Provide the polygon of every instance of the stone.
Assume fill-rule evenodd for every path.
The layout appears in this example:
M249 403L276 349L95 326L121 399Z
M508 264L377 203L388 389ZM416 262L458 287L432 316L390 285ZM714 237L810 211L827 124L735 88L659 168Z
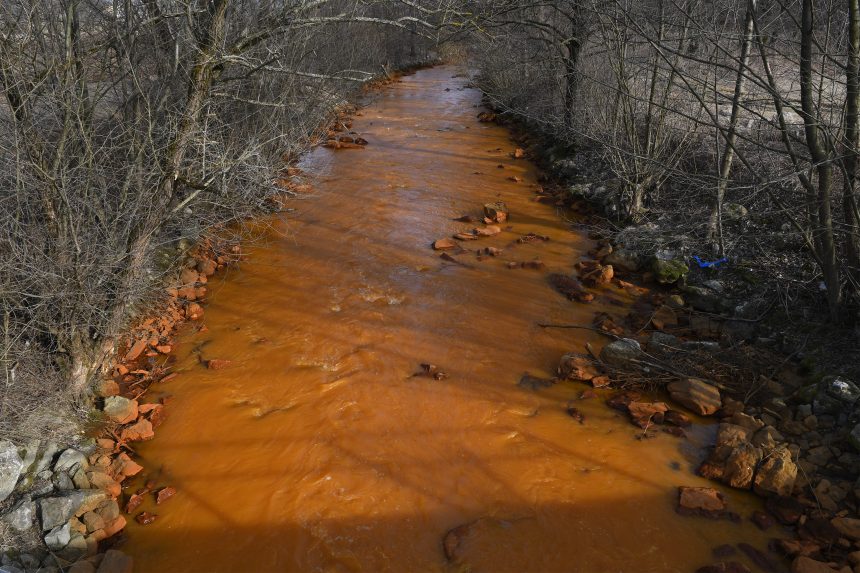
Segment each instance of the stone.
M705 416L712 415L722 408L722 402L719 390L714 386L696 378L688 378L683 380L673 381L667 387L672 399L697 414Z
M634 424L641 428L646 429L652 425L662 423L664 419L664 412L668 411L668 406L662 402L630 402L627 406L628 411Z
M67 522L78 510L81 506L84 498L80 491L73 491L63 495L39 500L39 505L43 531L51 530Z
M0 440L0 503L4 500L11 494L15 487L24 465L23 461L19 455L17 447L11 442L7 440Z
M96 573L96 567L94 563L84 560L74 563L67 571L67 573Z
M753 484L753 480L755 473L757 467L762 458L762 451L748 443L743 443L734 448L724 464L723 475L723 482L732 487L739 489L750 489Z
M764 511L760 510L755 510L751 516L751 520L762 530L766 530L775 525L776 521L774 517L768 513Z
M121 437L124 441L143 441L151 439L154 437L154 433L151 422L145 419L140 419L134 424L122 430Z
M626 367L630 366L631 361L641 357L642 351L637 340L626 338L612 341L601 349L600 360L612 366L621 367Z
M31 528L35 522L36 512L36 504L27 496L22 500L7 514L3 518L13 530L21 532L25 531Z
M693 514L702 515L710 517L720 517L724 515L727 507L724 497L720 492L713 488L705 487L693 487L681 486L678 488L679 494L677 511L683 514Z
M110 523L120 516L119 503L114 499L110 499L96 506L95 511L106 523Z
M61 453L54 465L54 471L59 471L72 472L80 468L86 469L89 467L89 463L85 454L78 450L72 448L68 448Z
M839 531L841 535L853 541L860 541L860 519L844 517L837 517L831 520L831 524Z
M186 317L191 320L198 320L202 318L204 314L204 311L200 304L196 303L191 303L186 307L185 312Z
M169 486L162 488L156 492L156 504L161 504L173 497L177 492L176 488Z
M97 573L133 573L133 559L129 556L117 550L111 549L106 552L97 570Z
M136 400L131 400L121 396L112 396L105 399L103 410L108 419L119 424L125 424L130 422L137 418L138 412L138 404Z
M443 238L435 241L432 246L434 250L442 250L453 249L458 246L452 240L447 238Z
M743 205L736 203L727 202L722 205L722 221L735 222L746 220L748 217L748 209Z
M772 494L787 496L792 492L796 480L798 469L792 458L791 452L784 445L768 452L756 473L754 483L754 491L758 494L764 496Z
M485 217L494 223L502 223L508 220L509 216L508 208L504 202L487 203L483 207Z
M778 521L784 525L793 525L797 523L804 514L804 507L797 499L787 496L775 496L767 499L766 504L766 509L777 518Z
M689 267L682 260L676 259L666 259L656 258L652 261L651 270L654 274L655 279L661 284L668 284L675 283L689 272Z
M97 396L105 398L119 395L120 391L119 384L115 381L110 379L106 379L96 383L94 390Z
M604 264L612 265L615 269L630 273L638 271L642 265L641 258L633 252L622 248L614 250L603 259Z
M588 381L599 375L592 359L588 355L573 353L568 353L563 356L558 367L558 373L560 377L567 380L584 381Z
M848 436L848 441L856 450L860 451L860 422L853 427Z
M94 511L91 511L84 514L81 518L86 527L87 532L91 533L97 530L102 529L107 525L103 517Z
M87 472L87 476L93 488L96 488L105 491L107 495L114 498L119 496L121 492L121 485L118 483L106 473L99 471Z
M675 336L658 331L654 331L650 336L646 346L647 352L651 354L660 354L664 352L669 352L680 347L680 340Z
M730 561L728 562L721 562L702 567L696 570L696 573L751 573L749 568L741 563L734 561Z
M791 573L833 573L835 570L831 568L828 564L810 558L805 556L799 556L792 562L791 569Z
M681 412L673 410L669 410L664 413L664 423L670 425L681 427L688 427L692 425L692 421L689 416Z
M45 535L44 540L47 547L53 551L58 551L66 547L71 539L70 523L65 523L65 524L54 527Z

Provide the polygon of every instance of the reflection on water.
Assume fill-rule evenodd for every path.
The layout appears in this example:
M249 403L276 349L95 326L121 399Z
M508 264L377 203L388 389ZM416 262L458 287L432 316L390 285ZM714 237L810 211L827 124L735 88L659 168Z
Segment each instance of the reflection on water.
M537 392L516 386L523 372L550 377L562 353L602 341L587 330L541 330L536 322L589 324L600 303L579 306L554 293L545 282L548 272L569 272L577 256L591 248L586 237L569 229L552 207L533 201L537 178L530 165L507 155L515 148L504 128L476 122L478 94L454 77L453 67L422 71L385 90L353 125L370 143L365 150L315 150L303 166L316 176L314 194L296 203L296 214L274 222L265 242L250 248L248 262L211 283L205 333L187 333L176 351L181 374L160 389L173 394L169 418L154 441L139 446L145 466L180 492L164 506L145 508L161 516L152 526L130 525L128 549L142 572L169 571L473 571L688 572L711 561L712 547L743 538L761 546L764 538L749 523L735 524L674 515L675 486L705 484L689 472L700 451L666 435L645 442L636 439L640 432L596 399L576 403L586 422L577 424L564 410L583 388L566 382ZM501 256L478 260L474 253L456 256L470 267L445 262L429 247L432 241L475 226L452 220L501 199L512 211L502 233L464 246L503 248ZM191 350L205 341L201 357L232 360L230 369L206 371ZM447 531L464 524L452 556L446 559L443 543ZM443 380L412 375L431 362L449 375ZM544 270L509 269L507 263L538 259L547 264ZM731 494L732 509L746 516L755 500ZM529 231L550 237L548 242L517 244L516 239Z

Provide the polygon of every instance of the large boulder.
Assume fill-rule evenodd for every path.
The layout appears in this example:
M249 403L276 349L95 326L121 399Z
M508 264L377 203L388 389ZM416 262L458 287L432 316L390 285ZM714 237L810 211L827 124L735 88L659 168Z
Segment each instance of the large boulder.
M45 535L44 540L48 548L53 551L59 551L66 547L71 539L71 530L70 523L67 522L62 525L57 526L53 528Z
M21 532L25 531L31 528L35 521L36 509L35 504L29 496L26 496L7 514L3 518L13 530Z
M612 366L621 367L630 367L632 361L642 357L642 352L639 342L633 339L623 338L612 342L604 346L600 354L600 360Z
M0 440L0 501L4 500L11 494L15 487L24 465L23 461L19 455L17 447L11 442L7 440Z
M685 379L671 382L667 388L672 399L698 415L707 416L714 414L723 406L719 389L704 381L696 378L687 378Z
M722 478L723 482L732 487L739 489L749 489L753 486L753 481L757 467L763 458L763 454L762 450L748 443L743 443L733 449L731 453L725 461Z
M43 532L61 525L77 514L92 510L107 498L106 494L99 490L73 490L62 495L39 499L39 505Z
M73 473L79 469L87 469L89 465L86 455L82 452L72 448L68 448L61 453L54 465L54 471L63 471Z

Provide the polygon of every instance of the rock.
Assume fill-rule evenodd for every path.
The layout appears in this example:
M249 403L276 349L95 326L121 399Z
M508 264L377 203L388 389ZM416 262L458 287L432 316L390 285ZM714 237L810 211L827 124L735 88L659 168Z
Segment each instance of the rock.
M835 570L826 563L814 560L805 556L799 556L792 562L791 569L791 573L833 573Z
M638 402L642 396L640 392L633 390L626 390L617 393L610 397L606 402L608 406L614 409L626 412L628 411L628 405L632 402Z
M198 320L202 318L204 314L203 308L197 303L191 303L186 307L185 312L186 317L191 320Z
M142 525L148 525L156 521L159 515L144 511L134 517L136 522Z
M7 440L0 440L0 502L6 499L13 491L17 483L19 475L24 467L24 463L19 455L17 447L11 442Z
M494 236L501 233L501 228L495 225L487 225L482 228L476 228L472 230L473 234L480 236L487 237Z
M133 559L129 556L117 550L111 549L106 552L97 570L97 573L133 573Z
M848 442L858 451L860 451L860 422L853 427L848 436Z
M837 517L831 520L831 524L839 531L841 535L853 541L860 541L860 519L844 517Z
M744 443L739 445L733 450L724 464L722 481L732 487L739 489L750 489L753 484L753 480L756 469L763 456L761 449L755 447L748 443Z
M84 502L85 494L80 490L75 490L64 495L40 499L39 504L43 531L51 530L67 522L77 512Z
M680 340L675 336L658 331L654 331L650 336L646 346L647 352L651 354L660 354L664 352L669 352L680 347Z
M87 528L87 532L91 533L97 530L102 529L107 525L103 517L94 511L91 511L84 514L81 519Z
M143 352L147 348L148 340L144 339L140 339L135 341L125 356L124 359L129 362L136 360Z
M775 525L776 521L774 517L767 513L761 510L755 510L751 516L751 520L762 530L766 530Z
M766 504L766 508L776 517L778 521L784 525L792 525L796 524L804 513L804 507L799 501L792 497L786 496L775 496L767 499Z
M589 271L581 275L582 281L591 286L609 284L614 276L614 270L612 265L600 265Z
M86 456L83 452L70 448L68 448L61 453L54 465L54 471L60 471L73 472L79 469L86 469L90 466Z
M67 573L96 573L96 565L86 560L82 560L75 563L67 570Z
M96 488L105 491L107 495L114 498L119 496L121 492L121 485L118 483L106 473L99 471L87 472L87 476L93 488Z
M222 370L228 368L232 365L232 361L224 359L211 359L206 361L206 365L208 369L213 370Z
M714 313L718 313L730 306L730 302L718 293L710 289L700 286L688 285L683 288L683 290L687 296L687 301L694 309L706 312Z
M117 518L120 516L120 512L118 502L114 499L110 499L96 506L94 511L107 523L113 522Z
M25 531L31 528L35 522L36 512L36 505L27 495L23 500L18 503L10 512L3 517L12 529L21 532Z
M749 568L738 562L730 561L728 562L721 562L711 565L702 567L696 570L696 573L751 573Z
M156 492L156 504L161 504L173 497L177 492L175 488L170 486L162 488Z
M564 354L561 360L558 369L558 373L561 378L569 380L582 381L588 381L599 375L592 359L586 355L574 353Z
M548 276L548 280L555 290L566 296L570 300L575 300L579 302L591 302L595 297L585 289L578 279L565 275L554 273Z
M713 488L705 487L691 487L681 486L678 488L679 494L677 511L680 513L702 515L710 517L722 517L725 513L727 506L724 497L720 492Z
M675 401L699 415L707 416L716 413L722 406L722 402L719 390L715 387L699 379L693 378L687 378L687 379L671 382L667 387L671 397Z
M630 273L638 271L642 265L641 257L631 251L623 249L616 249L603 259L604 264L610 265L619 270Z
M632 360L636 360L642 356L642 350L637 340L627 338L623 338L609 343L601 350L600 359L604 362L613 366L620 367L629 367Z
M675 283L689 272L689 267L682 260L676 259L666 259L656 258L652 261L651 270L654 274L655 279L661 284L668 284Z
M45 535L44 540L47 547L53 551L58 551L66 547L71 539L71 534L70 525L68 522L62 525L59 525L51 529L50 532Z
M688 427L692 425L692 420L684 413L673 410L669 410L664 413L664 423L670 425L681 427Z
M641 428L646 429L652 425L662 423L664 419L664 412L668 411L668 406L662 402L630 402L627 406L632 422Z
M97 383L94 390L97 396L105 398L119 395L120 391L119 384L115 381L108 378Z
M134 420L138 414L138 404L136 400L131 400L121 396L112 396L105 399L103 410L108 419L119 424L125 424Z
M741 204L728 202L722 205L722 221L737 222L745 220L748 218L748 209Z
M784 445L768 452L758 469L755 477L754 489L757 494L764 496L772 494L784 496L788 495L792 492L797 475L798 468L793 461L791 453Z
M456 243L447 237L442 239L436 240L433 244L433 250L442 250L453 249L457 247Z
M505 203L503 202L487 203L483 207L485 217L494 223L502 223L508 220L509 216L509 212Z
M140 419L134 424L123 429L121 435L122 440L127 441L143 441L151 439L154 437L154 433L151 422L145 419Z

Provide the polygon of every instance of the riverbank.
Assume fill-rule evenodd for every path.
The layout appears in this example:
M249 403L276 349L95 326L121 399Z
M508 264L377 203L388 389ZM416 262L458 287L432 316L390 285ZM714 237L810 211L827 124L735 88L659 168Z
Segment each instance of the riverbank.
M626 387L610 404L629 413L633 422L647 429L663 421L666 405L662 402L641 403L641 393L628 394L630 388L662 389L668 397L695 413L717 417L721 421L708 457L697 469L698 474L736 489L751 490L767 500L766 509L748 516L764 530L792 534L794 539L774 539L770 546L773 556L759 556L763 570L779 570L779 563L765 564L783 554L792 561L792 571L827 571L858 567L860 476L860 418L856 412L860 389L850 377L856 373L856 348L849 343L852 333L824 323L807 328L798 324L772 300L767 300L768 280L756 280L756 270L763 272L761 261L730 259L712 262L693 255L697 243L649 220L671 218L657 209L639 224L623 226L612 220L613 181L591 151L567 148L521 124L511 123L524 154L548 172L546 201L582 213L584 226L599 244L587 261L580 262L579 281L615 280L620 288L644 288L629 314L617 322L596 311L593 326L607 333L621 352L565 357L560 372L587 380L594 376L600 386ZM806 314L815 312L815 301L804 300ZM507 123L495 113L483 118ZM719 563L707 571L724 570ZM571 296L582 304L589 300Z
M3 542L2 565L7 572L29 571L120 572L132 569L132 559L116 549L124 544L124 530L132 516L143 522L150 518L134 511L136 503L149 495L162 504L174 491L168 486L156 486L149 477L159 474L154 468L143 468L136 450L140 442L151 440L167 416L171 393L163 390L176 377L171 356L179 330L205 331L204 310L213 283L222 280L227 268L243 260L240 241L249 237L242 230L212 229L192 247L183 240L176 250L164 251L160 260L177 257L168 261L170 272L133 326L115 344L105 372L79 406L88 419L64 422L69 424L80 422L81 429L64 433L79 437L73 441L35 440L24 447L0 440L0 536ZM292 166L300 157L284 155L285 168L276 176L269 199L270 212L290 211L288 204L311 190L301 171ZM350 103L333 108L330 120L308 139L314 145L343 148L355 144L349 129L357 105ZM354 100L364 99L405 75L426 65L422 64L396 72L388 72L365 84ZM212 370L227 366L211 360L204 365ZM141 475L149 476L140 483L131 483Z

